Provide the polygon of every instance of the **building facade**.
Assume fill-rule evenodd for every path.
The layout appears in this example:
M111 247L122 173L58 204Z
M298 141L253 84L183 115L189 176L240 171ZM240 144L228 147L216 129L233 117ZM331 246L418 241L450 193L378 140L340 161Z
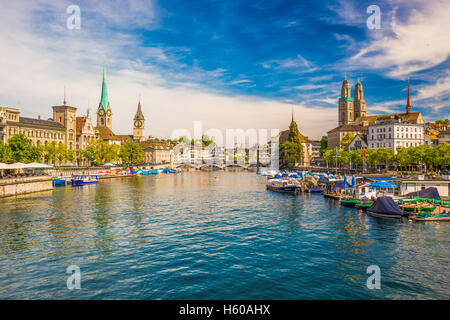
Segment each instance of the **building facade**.
M350 84L346 77L342 84L341 91L341 96L338 102L338 125L340 126L354 123L355 119L359 117L366 117L366 103L364 99L363 87L359 79L355 87L354 92L354 98L351 97L351 89Z

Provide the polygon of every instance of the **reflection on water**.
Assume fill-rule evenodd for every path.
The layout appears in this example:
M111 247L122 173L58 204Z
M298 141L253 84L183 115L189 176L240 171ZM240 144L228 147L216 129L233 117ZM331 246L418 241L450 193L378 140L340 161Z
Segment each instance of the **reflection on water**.
M372 299L449 298L449 223L412 223L375 219L353 209L340 206L338 202L313 194L295 196L265 191L265 178L247 172L189 172L181 174L111 179L92 186L58 188L50 192L0 200L0 298L13 299L308 299ZM82 274L82 289L74 292L66 288L66 267L73 264L80 266ZM373 263L381 267L381 290L368 290L366 268Z

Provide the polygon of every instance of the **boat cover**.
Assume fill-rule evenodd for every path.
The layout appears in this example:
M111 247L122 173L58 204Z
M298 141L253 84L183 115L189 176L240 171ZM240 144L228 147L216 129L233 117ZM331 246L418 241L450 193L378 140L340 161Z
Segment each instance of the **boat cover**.
M324 177L320 177L318 181L319 184L323 184L327 185L329 180L328 179Z
M381 196L383 197L378 197L374 204L369 208L367 209L371 211L371 212L383 214L399 215L402 216L403 214L402 210L399 207L394 201L391 197L385 196Z
M431 187L418 191L409 193L405 196L411 197L414 196L418 196L418 197L430 199L441 200L441 198L438 191L436 187Z
M317 187L310 188L309 191L312 192L322 192L324 191L322 187L316 186Z

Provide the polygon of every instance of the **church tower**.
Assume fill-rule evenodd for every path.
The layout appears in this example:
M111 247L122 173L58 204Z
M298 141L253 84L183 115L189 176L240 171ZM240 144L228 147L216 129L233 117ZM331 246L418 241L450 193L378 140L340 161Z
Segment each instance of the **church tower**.
M142 112L140 100L139 101L138 106L136 114L134 118L133 138L133 139L137 141L143 141L144 139L144 127L145 121L144 116Z
M110 129L111 129L112 125L112 116L111 109L109 101L106 80L106 76L105 65L103 68L103 74L102 91L101 98L97 112L97 127L106 127Z
M354 117L355 121L358 117L365 117L366 115L366 103L364 99L363 88L361 83L359 79L355 86L354 95Z
M346 77L342 84L341 91L341 97L338 104L338 113L339 125L343 125L348 124L354 122L354 101L351 97L351 88L349 82Z
M406 110L406 114L409 114L411 111L410 96L410 91L409 78L408 80L408 86L407 99Z

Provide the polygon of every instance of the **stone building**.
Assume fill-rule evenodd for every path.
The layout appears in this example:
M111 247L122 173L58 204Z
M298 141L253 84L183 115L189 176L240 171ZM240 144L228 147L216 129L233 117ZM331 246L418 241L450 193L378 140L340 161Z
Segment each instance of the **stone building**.
M75 123L74 114L76 108L67 106L53 107L53 118L54 119L43 120L39 115L38 118L21 117L19 108L0 107L0 141L6 143L10 138L16 134L22 133L31 140L33 146L45 145L51 142L62 143L72 143L72 149L75 149L75 131L70 118ZM69 133L73 133L73 136L69 137ZM52 120L57 118L59 121Z
M76 117L76 158L79 159L81 149L85 151L91 142L97 139L96 133L95 132L95 128L92 123L92 118L88 109L86 116L80 117ZM78 163L78 165L88 165L88 163Z
M159 140L151 139L153 140L140 141L140 145L145 153L143 162L151 164L171 164L171 153L172 147L169 142L163 140Z

